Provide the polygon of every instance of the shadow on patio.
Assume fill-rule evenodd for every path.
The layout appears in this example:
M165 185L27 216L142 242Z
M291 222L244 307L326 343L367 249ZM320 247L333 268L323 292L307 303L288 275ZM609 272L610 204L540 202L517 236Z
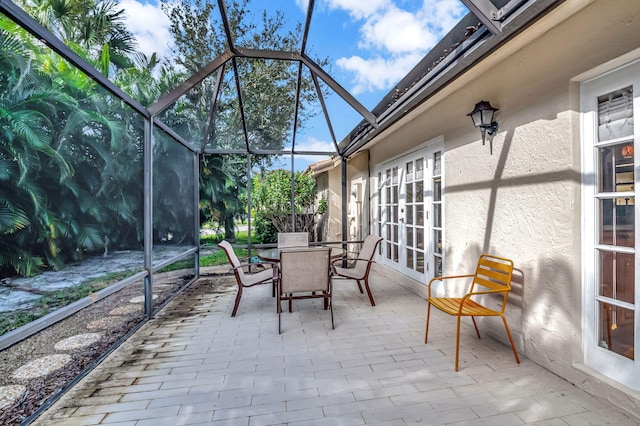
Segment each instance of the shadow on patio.
M637 425L636 421L523 357L521 365L516 364L509 348L488 337L478 340L470 322L463 325L459 374L454 371L455 319L433 311L429 345L423 344L426 301L409 289L420 285L380 265L375 265L371 281L377 307L371 307L365 294L360 294L354 282L336 280L334 302L335 330L331 330L330 316L319 300L295 301L293 313L283 312L283 334L278 336L277 317L269 284L245 291L237 317L230 317L235 291L235 279L227 276L204 277L193 284L38 419L34 424L83 424L169 425L192 424L256 425L286 424L293 425L403 425L407 424L454 425L515 425L522 424L571 425L600 424Z

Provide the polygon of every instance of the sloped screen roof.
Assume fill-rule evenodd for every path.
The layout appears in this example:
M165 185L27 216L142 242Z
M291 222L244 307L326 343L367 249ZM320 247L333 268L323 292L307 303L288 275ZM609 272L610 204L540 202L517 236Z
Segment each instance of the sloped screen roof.
M338 154L340 140L350 133L361 121L372 127L377 127L376 117L371 111L376 105L369 99L362 101L344 87L358 85L352 81L337 81L332 76L340 45L355 42L339 38L345 25L345 14L327 11L329 2L307 1L306 13L296 0L285 0L275 3L265 0L252 0L249 12L236 2L218 0L208 19L210 27L220 35L224 35L224 45L211 46L211 60L202 63L189 79L152 105L149 110L159 120L165 122L183 138L200 151L222 153L249 152L259 154L267 153ZM182 110L194 99L203 97L209 101L199 108L199 118L192 117L181 120L176 112ZM301 135L311 131L314 139L326 142L312 147L302 142ZM378 31L402 31L402 28L388 28L378 23ZM327 39L336 33L335 45L327 48ZM285 16L278 7L300 13L290 13ZM458 8L467 14L468 10L458 2Z
M438 35L440 39L422 59L414 58L417 65L402 77L381 100L363 96L362 80L336 81L333 68L358 57L339 56L340 47L357 44L344 33L350 17L326 8L341 4L392 8L396 16L387 15L358 29L375 41L396 42L394 35L405 30L401 24L407 16L397 12L394 3L381 0L353 4L344 0L253 0L249 1L209 0L177 3L162 1L173 24L189 18L201 32L195 35L184 33L183 37L201 37L199 50L181 72L191 76L146 109L41 28L11 2L0 0L0 8L15 20L23 23L30 31L144 116L151 115L157 124L197 152L228 153L338 155L349 156L417 105L564 0L461 0L453 2L409 2L420 5L422 14L437 15L442 4L456 4L465 14L450 31ZM381 65L370 60L360 69L375 75ZM417 40L434 35L425 33L399 40ZM405 51L425 52L416 45L409 45ZM185 66L178 51L176 69ZM349 13L360 14L356 7ZM279 8L288 10L286 16Z

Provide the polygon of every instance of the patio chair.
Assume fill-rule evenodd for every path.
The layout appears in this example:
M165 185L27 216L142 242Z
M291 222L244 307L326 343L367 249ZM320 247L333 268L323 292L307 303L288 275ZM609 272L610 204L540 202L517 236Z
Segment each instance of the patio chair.
M231 316L235 317L242 296L243 288L264 284L271 282L273 287L272 294L275 296L276 283L277 279L277 270L272 263L268 262L246 263L241 263L237 257L231 245L228 241L225 240L217 245L224 250L234 273L238 285L238 289L233 310ZM253 267L258 266L271 266L257 273L249 274L245 273L244 269L250 265Z
M330 248L326 247L299 248L288 248L280 250L280 261L278 266L277 295L278 329L279 335L281 331L281 301L289 301L289 307L291 311L291 301L298 299L307 299L320 298L324 299L324 309L330 308L332 329L334 328L332 296L332 285L330 277Z
M284 233L278 233L278 248L297 247L309 247L309 236L308 232L286 232Z
M331 263L333 277L355 280L361 293L363 293L361 282L363 282L370 300L371 306L375 306L375 302L370 288L368 279L371 267L374 262L374 258L378 244L382 241L382 238L374 235L368 235L364 241L361 250L357 253L347 252L343 258L335 260ZM344 264L345 259L347 267L335 266L339 264Z
M475 319L479 316L501 316L517 363L520 362L504 313L511 288L511 281L513 270L513 262L508 259L486 254L482 254L478 261L475 274L447 276L442 276L431 279L428 285L428 304L425 337L425 345L428 338L430 311L432 306L446 313L457 317L455 371L458 371L459 357L460 325L462 316L470 316L479 339L480 335ZM441 281L444 285L446 280L464 278L473 277L469 292L461 298L449 297L431 297L431 286L436 281ZM502 296L501 306L499 310L494 310L480 303L477 296L489 295L493 294Z

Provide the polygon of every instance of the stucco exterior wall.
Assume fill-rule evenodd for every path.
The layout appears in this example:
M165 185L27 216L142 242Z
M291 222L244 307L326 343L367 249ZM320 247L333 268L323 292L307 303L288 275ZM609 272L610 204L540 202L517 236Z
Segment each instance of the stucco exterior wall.
M602 64L640 48L640 2L636 0L605 1L569 0L462 76L406 117L369 146L371 170L388 159L412 151L415 147L443 135L445 147L444 161L445 273L471 271L480 253L489 252L514 259L517 271L507 310L508 321L519 352L563 377L636 413L640 413L640 393L625 389L582 366L581 192L581 150L579 100L579 81L595 73ZM480 135L466 115L481 98L500 108L497 117L500 127L492 141L483 146L479 140ZM480 327L508 345L500 319L484 321ZM354 162L350 167L350 175L365 172L364 164Z
M342 206L341 202L342 198L341 193L341 168L339 166L331 169L327 172L329 176L328 197L328 213L329 219L327 227L327 241L341 241L342 218L341 214Z

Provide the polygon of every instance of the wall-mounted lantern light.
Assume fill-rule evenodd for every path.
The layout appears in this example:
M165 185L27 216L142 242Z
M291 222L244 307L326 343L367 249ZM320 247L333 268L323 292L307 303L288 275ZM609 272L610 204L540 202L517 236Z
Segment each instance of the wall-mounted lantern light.
M494 113L500 109L495 108L487 101L482 100L476 104L472 112L466 114L471 117L475 127L480 128L483 146L485 143L485 132L492 136L497 132L498 124L494 119Z

